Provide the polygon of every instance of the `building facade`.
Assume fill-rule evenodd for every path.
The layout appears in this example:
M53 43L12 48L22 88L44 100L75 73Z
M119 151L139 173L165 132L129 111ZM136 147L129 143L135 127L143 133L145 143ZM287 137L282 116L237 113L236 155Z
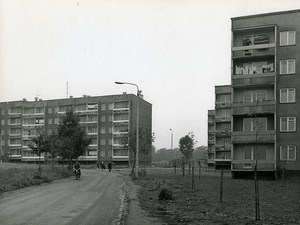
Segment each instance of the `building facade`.
M70 98L44 101L36 98L36 101L26 101L26 98L22 101L4 102L0 103L0 119L1 123L0 128L1 133L0 144L2 154L8 153L10 161L35 161L39 158L32 153L28 146L32 139L37 133L42 132L50 134L56 129L62 117L69 109L79 114L80 122L92 140L86 151L80 156L78 160L87 162L106 161L112 161L117 164L128 165L132 158L128 146L124 146L124 139L130 132L134 133L136 129L137 119L137 102L139 102L139 128L148 129L150 134L152 133L152 105L140 97L130 94L124 94L122 95L100 96L96 97L86 96L79 98ZM151 162L151 152L146 155L140 154L139 160L142 164ZM45 161L49 158L43 155L41 160Z
M225 85L223 86L215 86L215 169L230 169L231 165L231 85Z
M300 167L300 69L300 9L288 11L232 18L232 37L231 58L232 66L230 86L215 86L215 93L216 97L215 104L215 146L211 146L212 142L208 138L208 145L211 149L215 149L214 160L216 167L220 153L224 155L223 150L218 154L220 148L231 149L231 170L234 175L241 172L253 172L256 165L258 172L268 172L277 175L279 171L285 170L290 172L300 173ZM227 137L224 139L219 135L223 133ZM231 98L230 107L228 103L230 92ZM225 118L229 115L229 107L231 120ZM227 97L227 103L222 102ZM210 127L212 122L208 121ZM228 128L223 130L222 126ZM228 129L230 123L230 131Z
M284 169L291 171L300 171L300 125L298 121L300 117L300 63L299 59L300 45L300 10L289 11L232 18L232 72L231 76L232 112L232 127L231 168L232 172L253 171L256 164L258 171L273 172Z
M209 167L214 167L215 165L215 110L208 110L208 155L207 163Z

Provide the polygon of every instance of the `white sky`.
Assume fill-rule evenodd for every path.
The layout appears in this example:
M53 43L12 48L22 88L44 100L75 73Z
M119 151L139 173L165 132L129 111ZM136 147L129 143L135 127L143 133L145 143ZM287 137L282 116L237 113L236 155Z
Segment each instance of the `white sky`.
M138 84L144 95L144 99L153 104L153 132L155 132L155 145L157 149L165 147L170 148L171 127L174 132L174 147L178 146L179 139L190 131L194 132L197 145L207 145L207 109L214 109L214 86L230 84L230 67L231 17L296 9L300 9L300 0L254 0L248 1L238 0L46 0L0 0L0 102L25 99L34 100L36 96L43 99L66 98L66 82L69 81L69 95L79 97L85 94L95 96L117 94L124 92L136 94L136 87L126 85L115 85L114 81L126 81Z

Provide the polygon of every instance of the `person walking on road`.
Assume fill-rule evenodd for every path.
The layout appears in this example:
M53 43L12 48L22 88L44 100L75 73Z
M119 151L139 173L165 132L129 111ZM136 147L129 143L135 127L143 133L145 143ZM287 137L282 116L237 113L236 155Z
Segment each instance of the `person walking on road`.
M99 170L100 166L100 162L98 161L97 160L96 167L97 165L97 170Z
M105 163L104 165L103 161L101 161L101 165L102 173L105 169Z

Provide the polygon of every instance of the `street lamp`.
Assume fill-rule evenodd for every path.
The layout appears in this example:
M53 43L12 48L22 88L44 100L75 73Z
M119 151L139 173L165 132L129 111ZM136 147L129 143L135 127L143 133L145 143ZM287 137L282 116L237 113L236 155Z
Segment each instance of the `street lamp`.
M138 85L134 84L135 83L121 82L117 82L116 80L115 84L126 84L136 86L137 90L137 114L136 135L136 167L137 173L136 177L138 178L139 165L138 158L139 160L139 93L140 93Z
M172 155L171 167L173 164L173 131L170 127L171 135L171 157Z

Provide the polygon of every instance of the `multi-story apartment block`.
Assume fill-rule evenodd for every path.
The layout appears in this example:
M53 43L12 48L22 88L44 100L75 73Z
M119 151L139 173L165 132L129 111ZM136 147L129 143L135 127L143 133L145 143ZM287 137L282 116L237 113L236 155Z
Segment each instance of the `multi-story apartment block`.
M80 119L80 123L86 130L88 135L92 137L91 143L86 151L79 158L80 161L92 162L101 161L112 161L118 164L129 164L132 157L127 146L124 145L124 136L128 136L129 132L134 132L136 129L137 113L137 103L139 100L139 122L139 127L152 131L152 105L140 97L130 94L124 94L122 95L100 96L96 97L86 96L79 98L70 98L44 101L36 98L36 101L26 101L26 98L21 101L4 102L0 103L0 119L1 123L0 127L1 135L0 140L1 152L8 152L11 161L37 161L37 156L33 155L28 146L32 138L39 132L43 132L50 134L56 129L62 116L70 109L79 114ZM140 163L151 163L151 153L146 155L140 154L139 159ZM43 155L41 160L46 161L47 157Z
M231 85L225 85L223 86L215 86L215 157L214 155L215 163L215 168L218 169L231 169Z
M231 76L232 112L232 152L232 173L248 171L253 171L256 164L258 172L267 171L273 173L284 168L289 171L300 171L300 92L300 62L299 58L300 46L300 10L288 11L232 18L232 72Z
M214 167L215 163L215 127L215 111L213 110L208 110L208 159L207 163L209 167Z

